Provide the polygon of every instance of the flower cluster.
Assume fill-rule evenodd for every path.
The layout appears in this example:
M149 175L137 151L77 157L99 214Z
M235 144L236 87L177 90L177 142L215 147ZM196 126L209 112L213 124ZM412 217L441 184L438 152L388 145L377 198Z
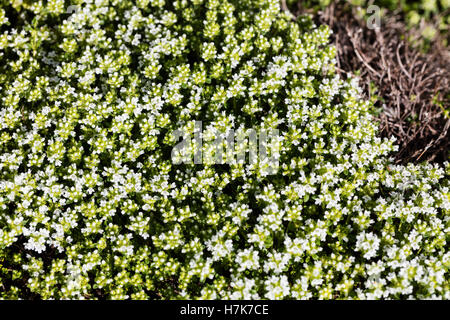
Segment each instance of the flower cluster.
M88 0L71 2L78 10L67 10L67 0L14 1L0 0L0 298L87 299L201 299L295 299L450 298L448 235L450 224L449 164L394 166L389 154L396 149L394 141L378 138L370 103L361 99L357 80L341 80L335 73L334 48L328 45L329 28L315 25L306 15L295 21L280 9L279 0ZM222 164L172 163L173 132L198 120L221 132L238 127L280 131L279 171L268 176L247 161Z

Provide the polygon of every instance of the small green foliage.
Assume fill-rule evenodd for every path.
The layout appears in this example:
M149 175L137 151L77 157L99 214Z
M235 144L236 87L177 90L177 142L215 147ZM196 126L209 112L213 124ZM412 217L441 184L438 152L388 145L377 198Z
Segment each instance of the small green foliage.
M11 2L0 0L0 298L97 299L201 298L206 299L311 299L450 298L448 234L450 220L449 165L393 165L389 155L396 150L393 139L380 139L371 116L372 102L362 100L357 80L341 80L335 73L335 49L329 45L330 29L314 25L309 17L301 17L295 22L281 10L277 0L134 0L76 1L77 7L68 14L65 0ZM182 127L192 131L194 120L201 120L211 128L228 129L243 127L280 129L280 170L270 177L250 164L234 162L228 165L171 163L170 152L174 145L173 132Z

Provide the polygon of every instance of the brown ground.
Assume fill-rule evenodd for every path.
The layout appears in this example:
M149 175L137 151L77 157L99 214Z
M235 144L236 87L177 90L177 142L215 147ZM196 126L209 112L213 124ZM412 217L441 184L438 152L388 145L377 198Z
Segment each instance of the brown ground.
M409 37L420 38L420 29L408 31L400 14L390 13L381 19L381 28L372 30L368 28L365 21L358 18L355 9L342 2L337 1L315 16L317 23L329 25L333 31L332 42L337 48L337 60L338 72L344 77L359 70L360 83L367 97L374 95L373 84L375 85L377 98L375 105L382 111L377 117L380 123L380 130L383 137L395 136L400 149L396 155L396 163L419 162L426 160L433 162L442 162L449 159L450 134L450 119L444 115L443 109L450 109L450 53L448 48L443 47L439 39L431 43L431 49L426 54L412 47L411 42L406 40ZM297 9L293 14L298 15L308 11L301 7L301 0ZM435 103L436 99L441 102L441 106Z

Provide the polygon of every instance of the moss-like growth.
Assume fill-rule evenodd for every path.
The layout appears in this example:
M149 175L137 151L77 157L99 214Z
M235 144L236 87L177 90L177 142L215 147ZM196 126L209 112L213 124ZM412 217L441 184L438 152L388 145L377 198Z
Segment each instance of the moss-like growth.
M334 48L328 45L329 28L316 26L306 17L294 22L280 10L277 0L194 0L86 1L68 11L63 0L14 4L2 0L0 47L0 293L2 298L108 298L112 299L183 298L296 298L449 298L448 268L450 259L447 242L450 203L448 184L449 166L392 166L388 154L395 149L392 140L380 140L370 114L371 104L360 98L357 82L341 80L334 72ZM173 164L170 152L176 143L172 134L181 127L192 131L192 123L199 120L223 133L237 128L278 129L280 134L279 171L267 176L266 163Z

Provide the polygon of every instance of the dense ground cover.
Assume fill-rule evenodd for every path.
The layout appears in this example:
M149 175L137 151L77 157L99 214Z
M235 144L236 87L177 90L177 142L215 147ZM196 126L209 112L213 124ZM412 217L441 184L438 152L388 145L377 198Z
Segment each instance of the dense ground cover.
M377 124L372 120L373 103L362 99L357 81L341 79L336 73L335 47L329 45L330 28L315 25L310 18L300 17L296 20L281 10L278 1L156 0L125 1L107 0L85 1L69 14L64 0L12 3L2 0L0 12L0 100L0 297L5 298L133 298L235 298L323 298L450 298L448 237L450 201L449 182L450 166L426 164L401 166L393 164L394 141L377 137ZM177 142L172 135L180 126L191 132L195 120L203 121L207 133L215 129L223 134L238 128L278 129L281 135L278 173L267 176L267 163L241 163L232 159L226 164L173 164L170 152Z

